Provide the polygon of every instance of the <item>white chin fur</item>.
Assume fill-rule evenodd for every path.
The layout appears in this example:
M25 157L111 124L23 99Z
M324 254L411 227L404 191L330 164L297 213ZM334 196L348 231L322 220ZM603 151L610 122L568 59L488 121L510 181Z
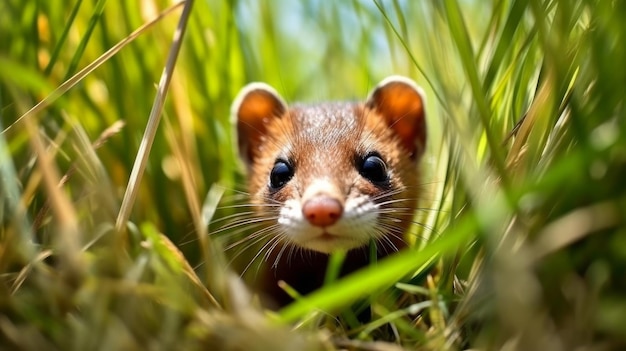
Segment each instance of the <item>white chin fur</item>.
M307 241L296 243L301 247L315 251L329 254L338 250L348 250L364 246L368 243L368 241L364 242L357 241L347 238L340 236L329 238L326 236L323 238L319 237L313 238Z

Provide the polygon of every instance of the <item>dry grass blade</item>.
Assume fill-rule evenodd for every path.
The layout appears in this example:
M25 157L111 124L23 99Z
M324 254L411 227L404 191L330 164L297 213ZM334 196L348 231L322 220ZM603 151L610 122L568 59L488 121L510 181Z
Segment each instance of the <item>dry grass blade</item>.
M556 220L552 223L546 226L538 236L537 242L533 244L532 253L532 261L537 262L550 254L562 249L582 239L586 236L617 225L621 222L620 211L613 202L608 202L599 203L583 208L577 209Z
M170 123L166 117L166 136L180 167L181 171L181 178L188 206L190 210L199 242L201 246L204 262L211 263L206 265L211 269L209 276L213 278L208 281L221 281L224 279L218 276L223 272L220 268L215 268L224 266L223 262L219 261L218 255L209 255L213 252L216 252L207 238L209 237L207 227L202 218L201 207L198 200L195 196L195 183L191 171L191 166L185 154L184 150L177 141ZM181 262L185 270L185 273L191 280L203 293L215 307L219 307L219 303L204 286L194 271L184 257L176 247L167 237L163 236L163 240L168 244L170 251L174 252Z
M147 125L136 157L128 184L116 222L116 231L122 232L128 219L138 191L140 183L155 136L160 120L162 110L166 95L175 65L178 56L193 4L193 0L186 0L184 8L181 17L175 32L173 42L168 55L167 61L162 74Z
M47 107L77 84L84 78L95 70L126 46L155 24L160 21L185 2L180 2L171 6L150 22L146 23L133 32L127 37L115 45L91 63L68 79L60 85L51 93L25 113L19 117L16 121L0 132L3 134L10 130L19 123L32 116L36 115Z
M45 250L38 253L34 259L25 266L21 270L13 283L11 287L11 293L15 294L27 278L37 263L38 265L45 260L53 255L52 250Z
M76 212L70 200L64 192L58 186L61 178L58 170L53 160L48 153L39 133L38 128L32 120L27 119L25 122L26 130L29 136L31 147L37 156L37 162L41 171L42 176L46 192L59 229L58 234L59 236L55 239L58 245L60 256L72 273L77 273L83 265L79 264L80 259L79 255L80 249L78 234L78 220Z
M100 134L100 135L91 145L94 150L99 148L106 143L106 141L114 135L118 133L123 127L125 123L122 121L117 121ZM32 227L36 230L40 228L48 212L50 205L50 201L46 201L45 203L36 216ZM60 180L58 186L60 188L64 186L76 170L76 163L72 163L70 167Z
M160 235L163 245L165 245L172 256L176 258L181 265L184 273L189 279L191 283L195 286L212 306L216 308L220 308L220 304L211 293L212 292L208 291L195 272L178 248L170 241L168 237L164 235Z

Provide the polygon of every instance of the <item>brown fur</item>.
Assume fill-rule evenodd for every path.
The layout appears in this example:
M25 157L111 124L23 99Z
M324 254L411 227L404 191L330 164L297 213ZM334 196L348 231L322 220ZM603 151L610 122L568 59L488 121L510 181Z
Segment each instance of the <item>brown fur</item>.
M419 180L417 163L423 151L426 135L422 96L411 87L392 81L382 88L377 89L369 100L363 103L327 103L308 106L302 104L287 109L278 96L257 105L242 103L246 110L238 109L238 130L242 156L249 166L249 191L252 203L256 204L261 215L276 216L278 209L264 205L284 202L289 199L303 200L304 193L315 179L326 179L332 186L329 195L344 204L347 199L365 194L378 203L385 203L381 209L396 208L398 213L392 218L382 214L377 223L389 241L379 240L378 256L382 257L407 246L404 236L412 222L412 215L419 197ZM322 285L328 261L328 254L288 247L281 243L271 249L260 280L260 291L270 297L275 304L281 306L289 302L290 298L276 285L282 279L304 295ZM374 184L359 174L357 160L372 152L378 153L385 162L389 171L389 184L383 187ZM272 193L268 186L270 172L278 158L289 160L295 170L293 178L282 188ZM346 274L367 265L369 261L367 245L349 251L341 274ZM266 94L254 94L256 98ZM269 117L266 111L274 111Z

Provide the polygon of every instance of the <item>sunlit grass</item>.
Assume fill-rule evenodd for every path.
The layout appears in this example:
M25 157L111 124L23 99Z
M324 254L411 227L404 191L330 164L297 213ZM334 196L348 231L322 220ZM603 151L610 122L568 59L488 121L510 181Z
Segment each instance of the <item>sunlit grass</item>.
M128 183L183 8L170 1L6 1L0 3L0 219L0 349L331 349L336 348L383 349L381 341L412 349L518 349L522 350L619 349L626 344L625 298L626 234L624 230L626 143L624 132L625 41L624 4L618 1L555 1L521 0L482 2L357 1L337 3L314 1L195 1L148 158L145 173L138 183ZM391 73L410 76L426 89L429 146L422 164L424 194L412 233L415 247L331 284L275 313L265 313L248 299L248 294L229 263L237 248L224 252L221 238L237 230L211 235L222 223L220 219L244 210L239 194L245 187L230 124L230 104L237 91L248 81L264 81L272 85L289 101L362 100L375 83ZM125 191L135 188L128 219L115 229ZM350 309L365 302L371 304L372 322L362 325ZM248 249L237 259L247 264L256 252Z

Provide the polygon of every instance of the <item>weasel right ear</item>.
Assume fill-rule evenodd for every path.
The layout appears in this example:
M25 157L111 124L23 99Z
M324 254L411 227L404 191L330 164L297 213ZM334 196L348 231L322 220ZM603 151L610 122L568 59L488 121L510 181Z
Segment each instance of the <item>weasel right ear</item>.
M366 102L366 106L378 112L384 119L389 127L394 133L403 146L409 153L412 159L419 159L423 152L425 147L426 137L426 128L424 98L424 92L414 81L408 78L400 76L390 76L378 84Z
M267 124L272 118L281 116L286 112L287 108L283 100L275 90L270 86L264 83L257 82L246 85L238 94L233 103L231 110L232 115L236 120L238 145L240 157L249 166L257 154L259 146L267 130Z

